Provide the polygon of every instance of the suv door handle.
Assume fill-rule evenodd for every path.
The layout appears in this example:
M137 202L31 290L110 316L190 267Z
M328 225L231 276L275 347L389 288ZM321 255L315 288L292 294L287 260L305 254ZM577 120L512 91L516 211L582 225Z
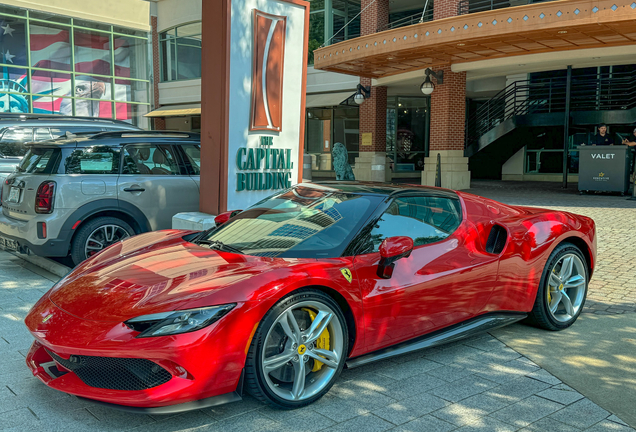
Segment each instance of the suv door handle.
M123 191L128 192L144 192L145 190L145 188L124 188Z

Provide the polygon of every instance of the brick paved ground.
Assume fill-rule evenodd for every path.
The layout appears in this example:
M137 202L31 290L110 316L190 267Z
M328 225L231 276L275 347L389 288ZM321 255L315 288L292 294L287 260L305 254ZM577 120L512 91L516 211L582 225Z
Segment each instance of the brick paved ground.
M166 417L128 414L95 405L50 389L31 376L23 360L32 339L22 322L31 305L52 285L55 279L5 252L0 252L0 353L2 360L0 371L0 430L27 431L123 430L144 431L365 431L525 431L634 431L617 418L490 335L481 336L437 349L431 349L344 372L328 395L309 407L291 412L274 410L247 396L243 402ZM623 268L625 261L632 258L634 250L634 236L629 229L636 216L636 204L619 197L592 196L580 197L574 193L544 186L540 190L513 184L475 182L474 192L510 203L556 207L592 216L597 221L599 232L599 264L590 293L593 302L587 311L597 313L623 313L634 311L633 269Z

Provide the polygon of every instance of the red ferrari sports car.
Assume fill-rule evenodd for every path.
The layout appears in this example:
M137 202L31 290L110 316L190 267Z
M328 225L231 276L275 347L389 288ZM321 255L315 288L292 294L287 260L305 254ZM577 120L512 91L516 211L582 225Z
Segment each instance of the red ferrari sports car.
M244 389L263 402L284 408L296 408L314 402L328 391L343 369L437 345L522 320L553 331L569 327L581 313L596 257L595 224L590 218L564 212L506 205L474 195L436 188L365 183L325 182L299 185L264 200L228 219L229 213L218 218L226 222L206 232L163 231L148 233L124 240L90 258L54 286L31 310L25 321L35 340L27 356L27 365L39 379L52 388L120 408L149 413L171 413L239 400Z

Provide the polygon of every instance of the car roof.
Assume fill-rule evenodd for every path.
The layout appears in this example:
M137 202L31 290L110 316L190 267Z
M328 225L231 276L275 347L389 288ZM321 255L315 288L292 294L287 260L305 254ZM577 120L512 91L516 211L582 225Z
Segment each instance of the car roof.
M454 199L458 199L458 194L452 190L420 185L410 184L403 184L357 181L317 181L319 182L305 183L297 185L311 188L330 189L345 193L365 195L387 196L388 197L402 196L415 194L438 197L444 197Z
M51 140L25 143L27 146L38 147L49 147L53 146L72 147L88 147L98 145L121 146L128 144L136 144L142 142L164 142L187 141L195 143L200 142L200 134L191 132L171 131L120 130L122 131L115 131L101 132L93 134L88 133L84 134L69 134L67 138L59 138Z
M88 126L94 124L113 126L119 126L130 129L139 130L136 126L121 120L110 119L94 117L67 116L52 114L36 114L2 113L0 116L0 128L13 127L39 126L43 127L50 126L58 126L62 125L69 126Z

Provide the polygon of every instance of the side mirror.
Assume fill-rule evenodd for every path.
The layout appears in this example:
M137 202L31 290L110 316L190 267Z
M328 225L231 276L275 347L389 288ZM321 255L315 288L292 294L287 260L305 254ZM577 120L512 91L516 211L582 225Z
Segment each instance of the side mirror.
M229 211L222 213L215 217L214 222L215 220L216 227L218 227L224 224L231 218L242 211L243 210L236 210L232 211Z
M395 265L395 262L402 258L410 256L414 246L413 239L406 236L397 236L386 238L380 245L379 250L381 258L378 268L378 276L384 279L391 279Z

